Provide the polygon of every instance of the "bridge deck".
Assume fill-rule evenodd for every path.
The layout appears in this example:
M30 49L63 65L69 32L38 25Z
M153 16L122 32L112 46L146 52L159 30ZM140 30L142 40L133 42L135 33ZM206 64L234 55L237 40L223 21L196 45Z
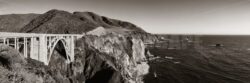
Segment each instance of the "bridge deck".
M0 37L34 37L47 36L84 36L84 34L49 34L35 33L20 33L6 32L0 32Z

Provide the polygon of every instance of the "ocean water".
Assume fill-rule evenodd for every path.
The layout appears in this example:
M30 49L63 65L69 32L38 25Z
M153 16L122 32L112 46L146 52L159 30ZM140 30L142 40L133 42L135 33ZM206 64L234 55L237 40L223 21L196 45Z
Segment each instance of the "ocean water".
M189 47L181 49L167 49L164 43L161 47L152 47L148 48L153 55L160 57L160 58L149 61L150 67L150 73L145 76L144 82L147 83L250 83L250 36L199 36L198 40L194 40L200 42L194 47ZM179 43L174 43L177 44Z

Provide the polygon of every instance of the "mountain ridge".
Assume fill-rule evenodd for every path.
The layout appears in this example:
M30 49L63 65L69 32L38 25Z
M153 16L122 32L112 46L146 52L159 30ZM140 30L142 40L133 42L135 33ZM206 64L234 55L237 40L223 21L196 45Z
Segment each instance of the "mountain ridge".
M77 11L72 13L62 10L53 9L41 14L36 14L32 13L28 14L12 14L0 15L0 31L5 32L13 32L34 33L41 33L62 34L81 34L95 29L98 27L103 27L112 31L111 29L121 29L121 31L132 32L143 32L147 33L146 31L132 23L115 19L109 18L105 16L99 15L95 13L87 11L85 12L81 12Z
M26 25L33 19L34 19L41 14L35 14L31 13L29 14L10 14L0 15L0 31L11 32L19 32L20 29Z

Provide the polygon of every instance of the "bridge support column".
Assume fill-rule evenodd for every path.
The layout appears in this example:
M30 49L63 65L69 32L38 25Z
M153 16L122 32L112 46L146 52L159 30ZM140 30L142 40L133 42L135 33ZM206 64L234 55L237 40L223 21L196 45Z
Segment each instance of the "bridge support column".
M46 65L48 65L47 54L48 56L47 45L47 39L45 35L41 36L39 38L40 43L39 41L39 47L40 45L39 50L39 61L45 62L43 63Z
M6 38L3 38L3 44L6 44Z
M33 55L34 56L35 55L34 52L35 48L34 50L34 37L31 37L30 40L30 58L34 59Z
M17 38L15 36L14 41L14 48L17 49Z
M70 39L70 54L71 62L75 61L74 60L74 55L75 57L74 50L75 49L74 46L75 48L74 36L71 36Z
M19 38L16 38L16 49L19 50Z
M27 58L27 38L26 37L22 38L24 39L23 43L24 47L24 57Z

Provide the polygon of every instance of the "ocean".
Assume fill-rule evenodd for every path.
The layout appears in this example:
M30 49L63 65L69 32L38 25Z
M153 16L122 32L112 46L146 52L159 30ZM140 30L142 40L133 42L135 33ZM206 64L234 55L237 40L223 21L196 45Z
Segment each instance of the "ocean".
M213 35L215 36L191 36L196 38L195 40L191 40L187 43L183 43L186 37L180 37L176 38L167 36L163 36L164 38L169 40L163 40L168 41L173 40L174 42L166 44L162 43L158 46L148 47L150 53L159 58L149 61L150 69L150 73L144 77L144 83L250 83L250 36L219 36ZM176 44L175 47L170 49L171 44Z

